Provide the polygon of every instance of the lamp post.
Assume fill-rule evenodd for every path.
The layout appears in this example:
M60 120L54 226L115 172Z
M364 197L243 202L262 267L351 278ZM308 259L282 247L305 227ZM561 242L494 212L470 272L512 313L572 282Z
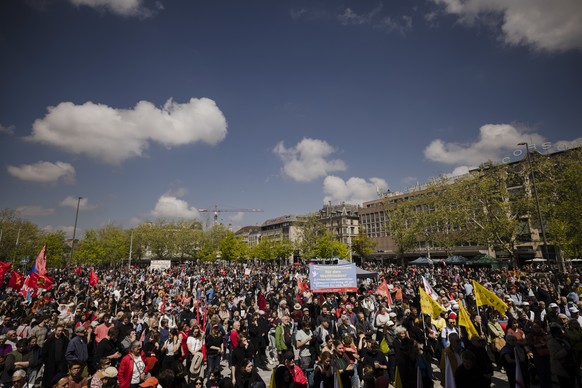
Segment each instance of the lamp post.
M133 241L134 232L133 230L131 231L130 242L129 258L128 263L128 270L131 270L132 253Z
M74 257L74 249L76 232L78 217L80 204L80 200L84 197L78 197L78 201L77 204L75 221L74 226L72 242L71 247L71 262L73 261Z
M544 224L541 212L534 171L533 165L530 154L529 145L526 141L521 143L518 143L518 147L523 145L526 147L527 157L528 163L530 168L532 183L538 216L540 225L540 229L542 233L543 243L544 249L542 250L542 254L544 257L544 250L545 252L545 259L549 260L548 248ZM558 258L558 264L560 272L564 272L563 262Z

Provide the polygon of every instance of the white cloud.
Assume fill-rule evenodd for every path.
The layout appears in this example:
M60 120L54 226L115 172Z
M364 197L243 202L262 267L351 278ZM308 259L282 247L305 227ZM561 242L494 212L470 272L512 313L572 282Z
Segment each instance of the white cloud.
M98 205L90 204L88 198L81 198L80 200L76 197L68 196L59 203L59 206L64 207L68 207L76 210L78 204L79 206L79 211L91 211L95 210L99 207Z
M0 123L0 133L9 134L11 135L14 134L14 129L15 127L13 125L5 126Z
M381 4L369 12L359 14L350 8L346 8L337 16L337 20L344 26L355 25L369 25L375 28L389 32L396 31L402 34L404 34L412 29L412 17L404 15L398 17L392 16L381 16L383 6Z
M394 19L394 18L388 16L382 19L378 25L378 27L385 30L389 32L396 31L403 35L412 30L412 17L404 15L399 18Z
M169 192L160 196L154 208L151 212L151 216L158 218L168 218L172 219L176 218L191 219L196 219L200 218L200 214L196 208L192 207L185 201L177 197L185 194L185 190L178 190L175 192Z
M200 142L215 145L224 139L227 133L227 124L224 116L213 100L205 98L198 99L192 98L188 103L180 104L169 99L161 109L146 101L141 101L132 109L116 109L105 105L88 102L82 105L76 105L70 102L63 102L55 107L49 107L47 115L42 119L36 120L33 125L33 134L26 139L33 141L58 147L74 154L84 154L105 163L118 164L130 158L143 155L150 142L155 142L168 147L190 144Z
M476 166L458 166L460 167L456 167L452 172L445 174L446 177L455 177L465 175L469 173L469 170L476 168Z
M22 180L45 183L54 183L62 179L66 183L72 184L75 180L75 169L71 164L59 161L55 163L42 161L32 164L26 164L18 166L7 166L7 171L12 175Z
M561 52L573 49L582 49L582 2L578 0L472 0L432 0L438 4L443 5L446 12L457 15L462 23L469 25L484 21L491 25L500 26L501 37L506 44L513 45L526 45L538 50L553 51ZM489 23L491 18L502 18L501 23Z
M148 17L152 15L153 11L145 7L142 0L69 0L70 3L76 6L85 6L99 10L103 9L121 16L129 16ZM159 10L160 6L158 6Z
M343 202L355 204L360 204L377 198L377 194L378 190L382 192L386 191L388 187L387 182L381 178L370 178L368 182L366 179L356 177L350 178L346 181L336 176L327 176L324 180L323 185L323 189L325 196L323 202L326 203L330 202L334 203Z
M65 232L65 238L69 239L73 238L74 226L58 226L48 225L44 227L41 229L47 233ZM80 239L83 235L83 231L78 226L77 229L75 233L75 240Z
M308 182L336 171L343 171L347 168L344 162L338 159L334 160L325 159L336 151L333 147L323 140L304 138L294 147L287 149L281 141L272 151L279 156L283 163L282 170L284 174L297 181L302 182Z
M244 218L245 213L243 212L237 212L237 213L233 215L228 217L230 223L237 223L241 222Z
M500 160L510 150L516 149L518 143L526 141L532 144L542 144L545 140L543 136L533 133L529 133L524 129L518 128L509 124L488 124L481 127L479 138L474 142L470 144L447 143L440 139L433 140L424 150L424 155L428 160L454 165L470 165L477 166L489 160Z
M349 25L358 25L367 24L371 23L373 18L375 14L375 10L367 14L358 14L350 8L346 8L339 16L338 14L338 19L342 25L346 26Z
M33 205L29 206L22 206L17 208L16 211L19 215L24 216L36 217L41 216L49 216L55 214L55 209L51 208L43 208L42 206Z

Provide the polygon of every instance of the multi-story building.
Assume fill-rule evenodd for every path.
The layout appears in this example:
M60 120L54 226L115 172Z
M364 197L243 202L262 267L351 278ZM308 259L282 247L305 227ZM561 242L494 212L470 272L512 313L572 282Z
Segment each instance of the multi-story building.
M336 239L347 245L350 249L350 256L351 254L352 239L360 233L359 226L360 223L358 214L359 206L345 203L334 205L330 204L326 205L319 211L318 216L319 220L324 223L326 230Z
M261 239L287 240L293 242L298 241L301 237L300 229L298 225L299 217L292 215L283 216L267 220L260 226Z
M380 198L363 203L359 210L360 226L362 231L376 243L376 252L373 256L377 258L393 258L397 256L398 247L387 228L387 210L391 205L399 202L412 200L428 194L430 189L428 185L419 185L404 193L385 193ZM525 260L543 257L543 243L540 228L540 223L535 213L530 214L525 213L515 215L518 225L515 231L514 250L514 257L507 251L473 242L465 242L448 250L450 254L463 256L469 258L484 254L488 254L500 258L517 259L520 263ZM533 190L531 176L531 167L526 159L505 164L505 175L501 182L506 188L506 202L510 203L526 196L533 197ZM444 249L432 246L430 242L419 233L417 240L417 247L405 253L405 257L411 258L430 255L445 258L447 254ZM485 164L478 169L469 172L477 176L486 176L496 166ZM544 155L536 153L531 157L550 157L558 163L561 155L568 151ZM555 247L550 243L548 247L548 259L556 259ZM432 211L419 205L415 211L420 213ZM454 231L462 231L462 226L456 225Z
M261 230L260 226L245 226L236 231L235 235L240 238L250 246L257 245L260 240L261 235L260 230Z

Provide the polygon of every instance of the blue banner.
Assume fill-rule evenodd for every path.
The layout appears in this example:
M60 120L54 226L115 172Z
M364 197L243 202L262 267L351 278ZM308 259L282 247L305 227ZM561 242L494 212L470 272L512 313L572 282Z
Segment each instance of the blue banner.
M356 265L352 263L353 264L327 265L309 264L309 275L311 292L317 293L328 292L357 292Z

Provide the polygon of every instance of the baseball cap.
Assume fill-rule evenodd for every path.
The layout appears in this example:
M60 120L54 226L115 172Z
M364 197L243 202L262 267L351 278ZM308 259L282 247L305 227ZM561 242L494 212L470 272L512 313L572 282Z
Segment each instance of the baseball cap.
M552 308L558 308L558 305L557 304L552 302L553 303L550 303L549 307Z

